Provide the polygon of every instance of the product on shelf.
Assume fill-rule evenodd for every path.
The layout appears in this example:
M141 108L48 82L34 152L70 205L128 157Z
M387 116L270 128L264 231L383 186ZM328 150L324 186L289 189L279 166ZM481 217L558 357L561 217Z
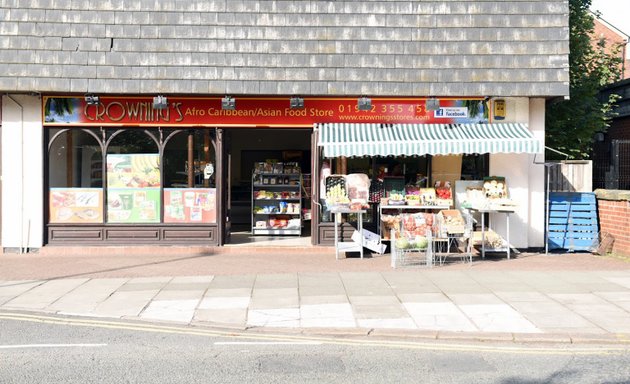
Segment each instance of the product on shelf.
M281 235L299 235L301 231L301 208L300 179L299 168L296 163L277 163L265 162L256 165L252 176L252 234Z

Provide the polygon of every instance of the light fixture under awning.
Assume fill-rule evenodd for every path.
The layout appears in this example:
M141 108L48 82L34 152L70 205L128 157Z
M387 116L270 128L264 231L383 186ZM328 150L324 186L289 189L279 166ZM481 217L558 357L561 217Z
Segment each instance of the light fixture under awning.
M482 124L373 124L351 123L327 123L316 125L319 130L318 145L323 147L324 156L329 158L343 156L351 157L370 156L397 156L462 154L473 153L541 153L543 146L540 140L533 137L526 124L506 123Z

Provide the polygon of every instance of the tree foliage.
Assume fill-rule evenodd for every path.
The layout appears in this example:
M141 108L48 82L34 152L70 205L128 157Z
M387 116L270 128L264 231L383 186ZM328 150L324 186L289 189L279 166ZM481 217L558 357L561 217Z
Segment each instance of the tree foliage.
M569 29L570 49L569 58L570 100L557 101L553 99L547 103L546 122L546 145L550 147L568 154L574 159L583 159L589 156L594 133L604 131L608 128L612 109L617 98L615 94L607 100L599 100L598 93L601 88L621 79L621 45L607 46L607 42L602 38L593 45L594 19L589 10L592 0L569 0ZM554 153L548 153L550 159L558 156Z

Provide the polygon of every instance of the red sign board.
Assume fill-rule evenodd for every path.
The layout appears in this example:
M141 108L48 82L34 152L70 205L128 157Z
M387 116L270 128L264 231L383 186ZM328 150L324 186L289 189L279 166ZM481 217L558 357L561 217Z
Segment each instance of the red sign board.
M44 97L44 125L49 126L84 125L91 126L209 126L254 127L252 126L287 127L312 126L316 123L460 123L482 120L484 115L482 99L440 99L440 110L426 111L426 99L414 98L372 98L370 110L359 110L356 98L304 98L304 109L291 109L289 97L256 98L252 97L235 98L235 110L222 110L220 97L168 97L168 107L162 110L153 108L153 97L99 97L99 104L88 104L83 98L71 97ZM478 101L478 109L470 107L472 100Z

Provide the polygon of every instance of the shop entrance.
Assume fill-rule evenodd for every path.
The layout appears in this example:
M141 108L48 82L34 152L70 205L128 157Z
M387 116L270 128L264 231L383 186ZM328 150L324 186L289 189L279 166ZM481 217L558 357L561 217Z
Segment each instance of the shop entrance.
M241 245L258 246L262 245L285 246L306 246L311 244L310 238L311 224L310 218L311 200L311 151L312 129L285 128L279 129L257 128L235 128L225 130L230 142L229 180L226 180L229 209L230 236L226 243L230 245Z

